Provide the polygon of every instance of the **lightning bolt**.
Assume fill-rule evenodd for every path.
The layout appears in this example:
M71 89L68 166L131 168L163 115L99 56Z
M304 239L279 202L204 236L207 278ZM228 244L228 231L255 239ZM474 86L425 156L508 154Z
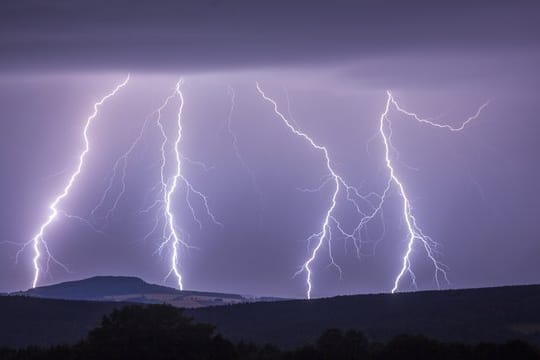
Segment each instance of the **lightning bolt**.
M47 243L44 238L47 229L59 215L63 215L74 218L58 208L60 204L69 194L71 190L82 171L86 157L90 150L90 141L88 135L89 130L92 124L99 112L100 107L108 100L117 94L119 90L126 86L130 78L129 74L124 81L118 85L110 92L94 104L94 111L87 119L83 131L84 146L82 152L80 153L77 165L74 171L69 178L66 185L63 190L53 201L49 206L49 215L45 222L40 226L38 231L30 241L24 244L22 250L31 244L34 251L33 263L34 271L34 276L32 284L33 289L37 286L40 274L40 260L43 250L47 256L47 266L51 260L63 268L67 271L67 267L57 260L51 253ZM80 220L82 218L74 217Z
M179 236L175 226L175 218L171 208L172 197L177 187L179 179L184 179L181 172L182 166L181 157L179 148L182 138L182 116L184 105L184 99L183 94L181 91L182 80L178 80L175 91L180 100L180 104L177 115L177 124L178 128L177 137L174 145L174 149L176 165L176 171L172 178L172 184L164 191L165 195L164 199L165 203L165 211L170 234L165 243L172 241L172 247L171 270L176 276L179 288L183 290L182 274L179 269L179 251L178 247L181 245L188 246Z
M411 203L405 190L403 183L397 175L391 159L391 152L395 149L391 142L392 135L390 121L388 118L391 104L399 112L413 119L422 124L454 132L459 132L463 130L473 121L479 117L482 111L490 102L487 102L480 106L476 113L468 118L458 127L446 124L440 124L427 119L422 118L415 113L404 110L397 102L390 91L387 91L387 97L384 111L381 115L379 121L379 133L384 145L385 155L385 164L388 171L391 183L396 186L402 201L402 216L405 222L408 234L407 247L402 259L402 265L400 270L394 281L394 285L391 291L393 294L398 290L400 281L407 272L416 288L416 277L411 268L411 254L416 241L420 242L434 267L434 278L438 288L440 288L440 275L448 283L448 279L446 270L448 268L437 259L437 250L438 244L420 228L413 213Z
M214 215L210 209L208 198L204 193L196 188L183 174L184 161L201 167L205 170L209 169L204 163L192 160L184 155L180 149L183 133L183 125L184 95L181 89L184 80L179 79L172 94L168 96L160 107L153 113L157 115L155 122L159 130L162 139L160 149L160 179L154 189L158 189L158 199L140 213L145 214L157 209L156 220L152 229L144 238L150 237L158 228L160 223L163 223L161 234L162 241L156 251L160 256L165 248L169 248L171 253L170 270L166 277L174 275L177 281L178 288L183 289L183 279L180 267L180 248L190 249L195 248L184 240L181 233L185 233L177 226L177 219L172 208L173 199L179 187L183 186L185 193L185 202L195 222L202 228L202 223L191 201L191 196L196 196L200 201L210 221L219 226L224 226ZM162 112L175 97L180 102L176 118L176 137L172 145L174 173L167 177L168 152L167 147L171 141L167 135L162 117Z
M374 193L370 193L366 195L360 193L357 188L348 184L335 170L327 148L316 143L310 136L296 128L290 120L280 111L276 101L268 96L256 82L257 90L261 97L272 105L274 112L283 122L289 130L295 135L305 140L313 148L321 152L323 156L328 173L323 182L317 189L305 189L302 191L313 192L320 191L326 184L333 183L334 186L328 207L326 211L319 231L310 235L307 239L308 245L315 240L315 245L311 251L309 257L295 274L296 276L303 272L306 272L307 298L311 299L313 284L313 272L312 265L325 242L328 244L328 252L330 260L330 265L335 267L342 276L342 269L335 261L332 254L332 223L339 232L347 238L351 238L359 251L359 245L357 235L364 226L380 212L382 205L382 197ZM357 226L352 232L348 233L334 215L334 211L338 205L338 196L344 189L346 200L352 204L359 214L363 215ZM371 211L367 212L362 210L362 204L367 204ZM371 200L374 196L378 201Z

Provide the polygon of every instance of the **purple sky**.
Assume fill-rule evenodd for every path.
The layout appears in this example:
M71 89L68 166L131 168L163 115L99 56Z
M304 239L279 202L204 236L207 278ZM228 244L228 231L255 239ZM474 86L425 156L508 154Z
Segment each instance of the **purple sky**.
M184 251L181 257L185 288L303 298L305 291L304 274L292 280L292 276L308 255L304 239L319 228L332 188L308 195L296 188L318 186L325 171L323 158L298 137L293 136L256 92L255 80L286 110L285 88L289 92L291 114L303 130L328 149L339 173L351 183L367 191L382 191L385 183L384 154L380 138L373 139L385 101L385 90L390 88L402 106L443 123L459 124L488 99L491 105L463 133L450 133L418 124L393 111L393 141L402 156L395 166L409 193L417 219L424 230L442 245L440 260L449 266L450 287L471 287L540 282L540 197L538 101L539 97L540 13L534 1L435 4L427 1L414 1L406 6L396 1L336 1L331 7L318 2L302 2L202 1L178 6L166 1L155 7L140 1L135 9L129 1L95 2L90 5L59 1L44 3L32 1L3 2L0 6L0 200L0 241L27 242L46 218L49 201L62 189L81 149L81 128L95 102L131 72L132 80L125 89L104 106L90 132L92 148L78 183L61 207L75 215L87 217L105 189L114 161L129 147L144 120L170 93L180 75L185 78L184 153L213 167L209 171L187 164L184 174L208 195L209 204L224 228L205 222L202 230L192 221L179 194L174 205L180 223L191 235L188 241L199 249ZM159 178L159 146L156 129L150 129L127 167L127 191L103 237L75 221L59 220L48 231L47 239L55 255L72 269L70 274L52 265L51 276L42 276L41 284L102 274L134 275L159 283L168 271L168 255L154 255L160 237L143 240L154 218L136 213L154 199L149 192ZM314 296L389 291L399 270L406 234L399 212L399 199L395 193L385 206L386 234L376 249L366 245L366 256L358 260L342 238L335 237L332 252L344 271L342 280L330 263L326 248L314 264ZM15 265L16 246L0 245L0 292L28 288L32 278L30 248ZM225 125L229 108L228 84L237 92L232 122L242 155L254 174L262 196L257 195L248 173L236 157ZM419 246L411 257L421 290L435 288L431 268ZM337 211L345 224L353 224L352 213L344 206ZM166 123L173 125L176 107L163 112ZM375 222L366 235L376 238L380 233L380 223ZM413 289L407 279L400 289Z

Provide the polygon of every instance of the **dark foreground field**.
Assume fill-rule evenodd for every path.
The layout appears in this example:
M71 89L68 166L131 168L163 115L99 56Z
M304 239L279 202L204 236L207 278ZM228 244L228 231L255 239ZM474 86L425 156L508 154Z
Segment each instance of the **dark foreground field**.
M292 349L283 349L271 344L263 346L244 342L233 342L216 333L212 325L199 323L184 315L183 310L169 305L130 305L117 310L104 317L100 325L94 329L81 341L73 345L46 347L33 347L21 349L0 348L0 358L6 360L81 360L100 359L205 360L209 359L232 360L331 360L409 360L426 360L430 359L451 360L540 360L540 350L532 345L519 340L509 341L501 344L491 343L469 344L440 342L422 336L400 335L384 343L371 341L360 332L355 330L343 331L336 329L326 330L312 343Z
M360 330L370 338L379 341L386 341L399 334L419 334L444 341L455 341L467 343L486 341L500 342L517 338L540 345L540 285L491 288L371 295L344 296L307 301L301 300L267 303L244 304L220 308L215 307L199 309L187 312L198 320L216 325L219 332L234 340L249 340L258 343L270 342L285 347L293 347L314 341L321 332L329 328L350 329Z
M45 299L17 296L2 296L0 300L0 346L19 347L34 345L45 345L72 344L80 340L93 328L99 325L101 318L116 309L126 305L122 303L108 302L74 301Z
M258 344L270 343L285 349L290 349L314 342L326 329L359 330L370 340L385 342L400 334L420 335L446 342L475 343L485 341L501 343L513 339L520 339L540 346L540 286L516 286L510 287L415 293L347 296L307 301L302 300L254 303L186 310L186 314L197 321L214 325L218 333L235 342L246 341ZM32 345L72 344L83 338L90 330L98 325L102 316L110 313L112 309L124 307L126 303L68 301L12 296L0 297L0 346L18 347Z

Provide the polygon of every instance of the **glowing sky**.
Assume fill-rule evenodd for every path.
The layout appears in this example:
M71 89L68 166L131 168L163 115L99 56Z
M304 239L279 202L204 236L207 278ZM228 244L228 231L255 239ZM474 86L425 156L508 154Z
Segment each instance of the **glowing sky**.
M403 107L442 123L459 124L489 99L491 104L466 131L456 134L423 126L396 112L391 113L394 146L401 152L397 167L421 227L442 245L441 260L447 265L452 288L540 282L539 196L540 189L538 104L539 92L539 13L533 1L456 3L440 7L419 0L406 7L397 2L339 1L329 7L317 2L202 2L192 5L138 3L136 7L125 1L78 5L68 2L19 1L0 4L0 200L0 241L26 243L48 215L48 204L64 185L82 146L81 129L95 102L131 73L130 84L103 107L89 135L94 148L70 196L61 207L71 214L88 218L104 192L115 160L129 148L144 121L169 96L182 75L184 101L182 151L193 160L203 161L210 169L186 162L183 174L208 196L209 205L222 227L203 217L202 229L192 218L180 194L174 204L175 213L195 249L182 250L184 288L266 295L304 297L305 277L291 278L308 255L305 239L319 227L333 190L330 186L319 193L304 193L297 189L318 187L327 170L319 154L291 135L256 91L257 80L306 133L328 149L336 168L347 182L366 191L383 191L385 184L384 148L377 136L380 115L384 110L388 88ZM47 237L52 251L72 272L51 265L51 277L43 275L42 284L100 274L134 275L159 283L171 268L168 255L155 255L160 236L145 238L155 219L138 213L156 199L151 190L159 179L160 133L151 127L127 164L126 193L101 236L80 222L62 219L52 225ZM314 263L314 296L390 291L407 244L398 195L392 195L384 209L386 234L376 247L366 243L360 260L355 257L353 245L336 236L332 254L343 270L341 280L325 249ZM29 287L32 277L32 251L25 251L15 265L16 246L0 244L0 292ZM432 267L419 247L412 255L420 289L435 288ZM169 134L173 135L178 108L173 105L162 113ZM227 124L231 103L230 87L234 88L235 102L230 124L243 160L239 162ZM355 219L345 207L335 210L346 226L353 226ZM366 239L376 240L382 231L378 221L366 232ZM410 282L404 281L403 290L413 289Z

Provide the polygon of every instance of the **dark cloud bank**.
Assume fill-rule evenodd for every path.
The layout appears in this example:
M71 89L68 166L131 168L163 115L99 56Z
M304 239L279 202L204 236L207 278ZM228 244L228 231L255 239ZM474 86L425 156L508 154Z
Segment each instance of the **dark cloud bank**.
M404 1L249 1L245 0L223 1L124 1L55 1L23 0L19 1L3 1L0 7L0 66L5 69L25 69L34 68L57 69L103 68L119 70L148 69L155 71L166 69L191 69L254 66L287 62L316 63L327 60L344 60L357 57L370 57L376 54L389 54L430 50L443 52L504 50L538 48L540 14L538 2L530 0L506 1L428 1L424 0Z

